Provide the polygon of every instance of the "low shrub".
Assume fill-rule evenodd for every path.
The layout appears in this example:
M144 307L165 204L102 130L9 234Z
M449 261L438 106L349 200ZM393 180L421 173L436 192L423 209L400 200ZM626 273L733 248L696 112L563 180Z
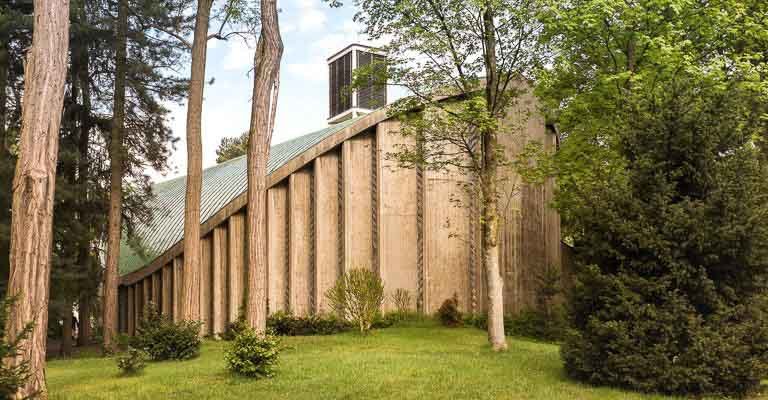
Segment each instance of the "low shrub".
M422 315L415 312L410 311L410 312L393 311L386 313L377 315L377 316L372 325L372 328L376 329L380 329L387 328L399 323L409 321L417 321L422 319L424 317Z
M517 314L505 315L504 320L505 334L508 336L520 336L548 342L557 342L562 341L565 337L567 329L567 324L564 309L556 307L551 310L549 317L544 312L532 309L523 311ZM484 314L473 314L465 317L463 322L467 325L474 326L483 330L487 329L487 316Z
M220 335L220 339L227 341L231 341L235 339L237 335L244 331L248 326L245 317L244 313L240 313L235 321L229 323L226 328L225 332Z
M20 342L28 338L33 328L33 323L28 323L18 335L16 339L12 341L6 340L5 330L8 317L11 306L15 303L16 298L6 298L0 305L0 359L4 359L18 355ZM25 361L15 366L9 366L4 363L0 363L0 398L4 399L12 397L22 385L24 385L31 376L28 362Z
M186 360L196 357L199 353L201 344L200 335L201 323L197 321L185 321L175 322L160 313L155 305L151 303L145 309L144 316L137 329L137 333L132 340L131 346L146 352L151 360L157 361L164 360Z
M276 312L268 317L267 322L267 327L277 335L286 336L328 335L334 334L350 330L352 326L347 322L334 315L324 314L312 315L304 317L296 316L290 313L282 312Z
M487 315L483 313L484 314L466 314L463 319L463 323L468 326L473 326L479 329L486 330L487 328Z
M394 304L397 313L404 315L408 314L411 310L412 297L409 291L402 288L398 288L392 295L392 300Z
M450 298L445 300L437 312L437 316L441 323L445 326L452 327L456 327L461 325L463 321L462 315L458 308L458 297L456 293Z
M231 344L225 351L225 361L228 369L233 372L244 376L258 378L269 377L273 376L280 350L280 339L271 333L261 334L249 328L247 328L239 333Z
M506 335L510 335L527 337L550 342L558 342L564 339L567 329L567 323L564 311L558 308L554 308L549 315L543 312L536 310L526 310L514 315L505 316L504 322Z
M117 365L123 375L133 375L139 373L145 368L148 355L145 351L131 347L125 353L121 354L117 357Z
M329 303L339 316L351 322L358 328L360 333L364 335L368 333L380 312L382 304L385 298L383 281L368 268L357 268L346 272L326 294Z

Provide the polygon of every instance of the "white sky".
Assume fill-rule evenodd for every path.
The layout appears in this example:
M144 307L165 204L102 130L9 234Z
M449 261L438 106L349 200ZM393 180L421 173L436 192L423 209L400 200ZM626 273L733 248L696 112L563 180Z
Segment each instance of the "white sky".
M353 21L355 10L351 3L339 8L331 8L320 0L278 0L278 6L282 11L279 18L284 50L281 67L281 82L273 143L279 143L325 127L328 114L328 73L326 58L352 42L369 43L363 35L359 34L360 28ZM213 85L206 85L204 96L202 135L204 169L215 164L215 151L222 137L235 136L248 129L250 117L250 98L253 82L249 72L252 67L255 44L248 45L239 39L231 39L227 42L209 41L206 80L216 79ZM186 104L168 104L171 114L171 125L174 135L180 139L171 157L170 163L172 170L164 176L152 170L146 172L157 182L186 174L186 153L185 132Z

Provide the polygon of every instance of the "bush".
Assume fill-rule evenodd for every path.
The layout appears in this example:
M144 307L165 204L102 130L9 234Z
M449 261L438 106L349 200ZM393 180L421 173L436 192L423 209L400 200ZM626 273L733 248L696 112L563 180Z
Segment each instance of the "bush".
M381 306L385 298L383 281L370 270L366 268L358 268L346 272L326 294L330 304L340 317L352 322L357 326L361 334L368 334L377 316L380 312Z
M504 316L505 335L509 336L520 336L548 342L558 342L564 339L568 328L564 310L560 307L554 307L549 317L543 312L533 309L523 311L517 314L509 315ZM466 316L463 323L485 330L487 329L487 317L484 313Z
M549 342L557 342L563 340L567 329L567 325L564 314L561 308L555 308L550 311L550 315L538 310L526 310L514 315L505 316L504 321L506 335L522 336Z
M396 309L397 313L404 315L408 314L411 310L412 297L409 291L403 288L399 288L392 294L392 299Z
M0 360L18 355L20 342L28 338L33 328L33 323L27 324L14 341L7 341L5 334L5 330L8 316L11 306L16 302L15 298L6 298L0 305ZM11 398L21 386L25 384L30 377L30 371L28 363L26 361L16 366L9 367L4 363L0 363L0 398Z
M158 312L157 307L151 303L146 306L143 318L131 343L132 347L145 351L153 361L168 360L186 360L196 357L199 353L201 344L200 335L201 323L197 321L186 321L174 322L167 317Z
M582 274L583 283L577 285L570 318L570 323L578 329L570 329L560 349L567 373L574 378L594 384L607 384L648 392L659 392L679 394L717 394L741 397L753 391L768 374L768 322L766 300L760 297L753 299L751 304L733 307L722 306L721 310L712 312L706 319L701 317L683 294L659 283L624 275L593 274Z
M117 365L124 375L131 375L139 373L146 366L146 362L148 355L145 351L131 347L130 347L127 352L122 354L117 357Z
M226 328L225 332L220 335L221 339L227 341L232 341L242 332L248 327L245 317L244 313L241 312L238 316L237 320L229 323Z
M275 367L277 363L280 350L280 343L278 338L270 333L264 334L260 334L249 328L247 328L241 332L236 337L229 347L225 351L225 361L229 370L235 373L245 376L259 378L273 376Z
M339 333L351 329L351 327L349 323L333 315L322 314L303 317L299 317L289 313L283 312L276 312L268 317L267 322L267 327L277 335L286 336L328 335Z
M462 315L458 308L458 297L455 293L454 296L450 298L445 300L437 312L437 316L441 323L445 326L452 327L456 327L461 325L463 321Z

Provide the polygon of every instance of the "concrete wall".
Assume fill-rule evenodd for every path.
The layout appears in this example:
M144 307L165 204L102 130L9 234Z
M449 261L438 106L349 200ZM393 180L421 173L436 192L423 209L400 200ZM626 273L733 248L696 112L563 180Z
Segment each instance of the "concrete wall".
M446 298L457 294L463 311L480 312L485 308L485 283L480 254L480 223L477 208L460 184L469 178L455 170L441 172L399 168L387 155L405 143L396 120L385 120L374 127L348 138L335 147L330 147L274 184L267 192L268 272L268 305L270 312L289 311L302 315L328 311L324 294L345 270L362 267L369 268L381 277L388 295L401 288L408 290L412 297L411 309L433 314ZM559 216L549 206L553 196L554 182L539 186L524 185L516 174L507 170L502 186L501 263L505 281L505 311L515 312L534 305L537 270L547 265L560 265L561 259ZM205 333L213 335L222 334L228 323L236 320L244 300L248 269L245 263L245 210L236 210L206 234L202 242L201 308ZM121 330L133 334L147 301L157 301L164 313L179 319L183 265L181 256L175 256L160 269L123 288L121 293ZM549 149L554 147L556 138L545 130L543 118L536 116L535 101L525 96L501 123L506 133L500 140L511 158L533 139ZM391 310L394 306L389 298L384 309Z

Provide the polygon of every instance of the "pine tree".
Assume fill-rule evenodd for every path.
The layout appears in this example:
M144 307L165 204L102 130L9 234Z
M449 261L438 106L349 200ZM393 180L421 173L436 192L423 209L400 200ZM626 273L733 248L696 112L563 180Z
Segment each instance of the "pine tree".
M48 295L51 263L53 210L60 122L63 103L69 36L69 0L49 1L35 0L34 5L34 32L25 67L25 89L18 161L14 177L10 251L10 272L8 294L18 300L12 306L5 330L6 342L12 342L24 334L29 323L36 323L29 338L21 341L19 354L5 361L11 367L28 363L33 376L18 391L17 398L26 398L46 391L45 368Z

